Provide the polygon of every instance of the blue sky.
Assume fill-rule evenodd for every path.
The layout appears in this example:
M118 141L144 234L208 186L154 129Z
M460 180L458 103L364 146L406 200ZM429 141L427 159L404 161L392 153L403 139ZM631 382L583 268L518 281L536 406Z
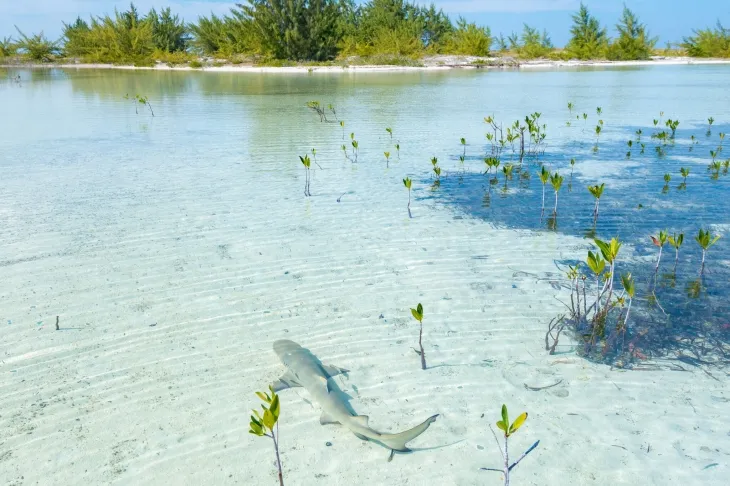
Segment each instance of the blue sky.
M462 15L468 19L490 27L495 34L521 30L523 22L542 29L547 29L555 45L561 46L568 40L572 13L578 8L579 0L433 0L435 4L454 18ZM57 38L61 32L61 22L73 20L78 15L85 17L111 12L114 8L125 9L129 1L99 0L0 0L0 37L16 34L14 24L27 33L43 31L51 38ZM652 34L660 37L660 47L667 41L675 42L690 34L693 28L713 26L718 19L730 27L730 0L627 0L626 4L647 24ZM139 10L146 11L151 7L169 6L187 20L194 20L200 15L206 15L211 12L224 13L236 3L226 0L136 0ZM614 26L620 14L623 2L619 0L584 0L592 12L608 27L610 35L614 34Z

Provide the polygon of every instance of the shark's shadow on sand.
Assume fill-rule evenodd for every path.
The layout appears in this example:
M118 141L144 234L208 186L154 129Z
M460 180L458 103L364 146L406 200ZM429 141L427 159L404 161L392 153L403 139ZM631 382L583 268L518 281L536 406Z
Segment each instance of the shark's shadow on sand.
M406 431L394 434L382 433L370 428L367 416L357 414L350 403L351 396L342 391L332 377L341 374L347 376L348 370L334 366L324 364L307 349L290 340L279 340L274 342L273 349L287 369L284 375L272 384L273 391L277 391L300 386L308 391L312 399L317 402L322 410L320 421L321 425L332 424L339 424L348 428L359 438L377 443L391 450L390 461L396 452L412 452L405 444L421 435L437 418L438 414L431 416L420 424Z

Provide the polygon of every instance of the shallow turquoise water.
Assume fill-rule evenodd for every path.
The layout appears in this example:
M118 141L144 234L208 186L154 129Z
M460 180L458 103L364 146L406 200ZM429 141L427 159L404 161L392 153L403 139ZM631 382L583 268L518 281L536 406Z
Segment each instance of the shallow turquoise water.
M124 422L127 406L143 417L128 427L151 444L108 458L104 446L94 445L88 456L105 464L104 480L77 470L89 446L85 439L36 473L35 480L75 473L75 480L163 483L170 466L192 478L229 480L214 432L232 444L248 441L244 420L253 392L282 372L270 349L273 339L292 336L350 369L374 416L391 417L392 396L402 396L397 405L412 422L423 414L442 413L449 433L433 431L433 446L459 441L466 432L449 414L465 387L472 387L464 414L496 413L503 396L536 409L536 423L551 424L556 442L565 423L551 416L564 393L541 402L510 377L508 369L542 353L546 322L560 311L561 266L585 255L593 205L585 185L606 182L596 236L620 236L627 246L619 269L637 275L636 331L663 329L635 342L649 359L668 359L688 368L709 363L722 367L730 338L727 282L730 277L729 174L713 180L706 168L720 132L730 132L728 78L730 66L679 66L548 71L480 71L373 73L254 74L64 70L0 70L0 217L2 325L4 407L19 412L1 421L14 448L14 462L0 463L10 475L22 472L22 459L35 454L24 433L31 423L41 444L53 451L58 429L71 430L76 417L64 408L47 419L24 413L37 398L21 379L42 389L46 402L78 402L101 430L106 419ZM483 118L490 114L506 124L537 110L548 129L544 156L523 162L531 177L489 187L482 159L489 150ZM687 233L676 280L668 277L674 254L666 247L657 295L664 312L646 304L655 254L648 237L663 228ZM419 300L425 305L435 374L427 378L400 370L401 361L418 365L408 345L414 333L408 308ZM540 218L539 162L566 175L557 223ZM618 474L613 460L597 453L591 460L603 484L631 483L631 473L647 468L638 452ZM294 430L285 430L298 450L309 450L308 431L318 415L290 395ZM655 157L652 122L660 114L682 122L665 158ZM700 253L692 237L700 226L724 236L708 253L708 271L695 293ZM458 472L437 467L441 484L478 484L481 477L471 465ZM312 99L334 104L345 126L321 122L304 104ZM705 398L715 424L698 437L702 444L725 438L719 401ZM589 417L601 406L590 400L616 390L610 383L568 403ZM303 196L304 175L297 156L317 148L311 199ZM528 468L553 468L544 478L547 484L560 484L568 470L555 465L549 449ZM656 485L678 475L691 483L691 469L654 464L648 468ZM681 420L653 424L654 442L691 428ZM345 160L340 149L353 131L361 147L357 165ZM405 459L408 470L442 461L436 452ZM430 158L436 156L445 172L441 186L433 191ZM413 219L408 218L402 177L413 178ZM646 154L635 147L627 160L625 143L641 127ZM127 100L125 94L148 96L156 116ZM575 442L575 451L562 442L551 453L580 456L586 443ZM604 125L597 154L592 151L598 105ZM356 457L365 467L382 468L382 455ZM652 386L639 371L628 379L637 390ZM681 166L692 168L685 191L677 191ZM148 423L174 431L174 438L150 435ZM569 100L589 121L571 120L567 107ZM71 332L49 333L58 314ZM312 484L302 470L290 472L296 484ZM567 338L560 350L573 359L576 349ZM330 468L342 474L348 459L342 455ZM459 162L461 136L467 139L465 166ZM662 193L664 172L673 174L668 193ZM170 389L171 398L159 409L160 391ZM578 467L575 485L593 472ZM616 407L631 407L627 395L614 400ZM631 428L608 418L617 434ZM693 133L700 142L689 152L688 138ZM389 485L404 480L390 469ZM705 135L709 116L716 118L709 137ZM568 160L578 160L570 182ZM669 408L659 387L651 392ZM604 425L577 425L575 433ZM325 447L311 461L331 456ZM289 449L284 457L306 462ZM479 447L493 447L489 434ZM495 458L474 459L486 467ZM378 480L362 469L359 478ZM5 78L20 73L20 84ZM388 168L382 152L392 153Z

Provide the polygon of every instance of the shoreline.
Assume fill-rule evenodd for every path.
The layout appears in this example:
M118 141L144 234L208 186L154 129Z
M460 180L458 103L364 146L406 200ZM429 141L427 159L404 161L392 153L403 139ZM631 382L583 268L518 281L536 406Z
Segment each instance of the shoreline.
M1 63L0 68L13 69L107 69L161 71L192 71L228 73L334 73L369 72L436 71L459 69L485 69L489 70L500 69L514 70L582 68L587 67L627 67L730 64L730 59L716 58L669 57L658 56L649 60L627 61L591 60L587 61L573 60L568 61L541 59L522 61L512 58L486 58L466 56L438 56L422 59L420 66L364 64L272 66L259 66L252 64L228 64L205 66L197 68L186 65L171 65L159 62L154 66L119 65L115 64L70 62L58 63Z

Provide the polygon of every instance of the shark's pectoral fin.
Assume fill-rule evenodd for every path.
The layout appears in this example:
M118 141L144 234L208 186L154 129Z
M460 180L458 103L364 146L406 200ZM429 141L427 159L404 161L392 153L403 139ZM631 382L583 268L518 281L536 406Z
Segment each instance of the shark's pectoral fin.
M339 374L347 375L348 372L349 374L349 370L335 366L329 365L323 365L323 368L326 373L330 378L335 376Z
M352 420L362 427L369 427L368 423L369 419L370 418L366 415L358 415L352 417Z
M321 425L334 424L340 424L340 422L336 420L332 417L325 411L323 411L320 417L320 423Z
M362 440L367 441L369 440L369 438L363 435L356 433L353 432L355 436Z
M293 387L299 387L301 386L294 375L291 371L287 371L281 378L273 382L272 387L275 392L285 389Z

